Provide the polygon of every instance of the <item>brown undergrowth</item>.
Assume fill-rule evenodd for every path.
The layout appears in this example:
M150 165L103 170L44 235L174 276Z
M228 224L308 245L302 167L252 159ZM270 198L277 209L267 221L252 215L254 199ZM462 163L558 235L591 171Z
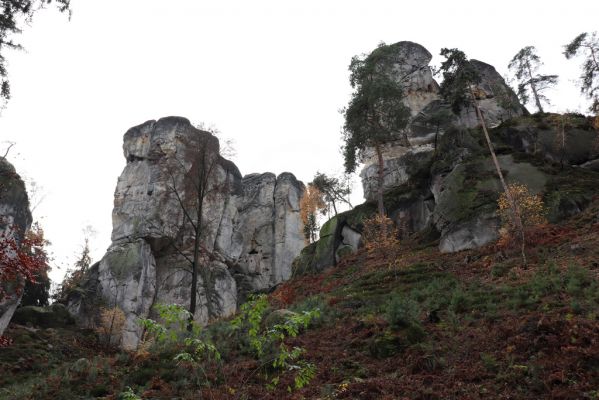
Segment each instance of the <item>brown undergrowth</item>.
M284 339L287 345L307 349L304 358L317 367L316 375L306 387L289 392L286 388L292 384L293 373L283 374L277 387L268 390L265 369L245 351L235 336L223 329L226 321L208 328L223 354L221 369L207 371L208 379L204 385L192 385L187 378L193 374L184 364L174 368L170 356L151 353L136 357L75 346L72 356L63 358L71 374L39 375L44 385L32 386L32 392L15 398L60 399L76 392L76 383L91 385L72 368L82 356L99 364L108 359L108 373L100 375L86 393L99 393L97 398L116 399L123 388L130 385L142 398L156 399L470 399L599 399L599 199L595 199L587 210L564 224L538 226L527 247L528 265L523 268L518 250L492 245L479 249L441 255L435 247L421 248L407 240L402 241L400 256L390 264L387 254L363 251L344 259L335 267L318 274L298 277L279 286L269 297L270 308L297 311L320 308L322 318L295 338ZM20 343L12 347L13 360L18 360ZM18 370L7 374L16 381L23 375ZM34 340L29 349L40 344ZM32 354L31 363L39 362Z

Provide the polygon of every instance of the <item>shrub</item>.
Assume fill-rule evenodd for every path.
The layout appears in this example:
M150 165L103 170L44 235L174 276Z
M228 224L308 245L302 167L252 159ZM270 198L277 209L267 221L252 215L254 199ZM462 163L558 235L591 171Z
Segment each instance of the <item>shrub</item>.
M213 343L209 341L203 336L201 327L191 319L191 314L183 306L175 304L166 305L158 304L154 307L158 312L161 323L151 319L140 319L139 323L146 329L145 338L149 336L161 347L174 346L178 352L173 358L177 366L188 367L191 371L190 378L194 379L196 386L210 380L207 373L208 369L220 371L221 354ZM178 350L183 347L182 351Z
M289 348L283 341L289 337L295 337L299 334L300 330L308 327L312 320L320 317L320 311L317 309L290 314L283 323L276 324L271 327L264 327L262 321L268 306L266 295L250 296L248 301L240 307L240 314L230 323L237 329L247 333L251 350L264 367L268 365L278 371L267 386L270 390L278 385L281 374L285 371L294 371L294 388L299 389L307 385L315 375L316 371L315 365L304 360L301 356L305 353L305 349L298 347ZM291 391L291 387L286 388Z
M339 317L339 312L336 308L332 307L325 301L321 295L317 295L308 297L300 302L296 303L290 307L291 311L298 313L308 312L312 310L319 309L319 318L312 321L313 326L322 326L330 323Z
M547 222L545 215L546 211L541 196L532 194L526 185L518 184L509 184L509 190L518 208L522 222L525 227L531 227L543 224ZM512 209L506 194L502 193L498 201L499 209L499 213L502 223L502 227L505 233L514 233L517 229L514 224Z
M494 356L491 354L485 353L481 353L480 356L483 365L487 371L492 372L497 372L498 368L498 363Z
M518 184L510 184L508 187L509 194L503 191L498 201L498 212L501 220L500 237L499 245L502 247L510 247L514 242L514 238L519 238L520 242L523 261L526 265L525 247L526 237L531 229L543 224L547 224L546 215L546 210L540 196L532 194L529 190L526 185Z
M415 325L419 325L419 321L420 309L417 303L396 293L390 300L387 305L386 312L386 319L390 326L394 328L406 328Z
M375 215L363 221L364 227L362 236L365 248L369 255L378 255L383 257L388 263L387 265L389 269L396 269L400 249L399 232L394 222L386 216Z
M141 400L141 397L137 396L137 395L133 390L132 388L128 387L124 390L124 391L119 394L118 399L121 400Z
M460 288L456 288L452 294L451 301L450 299L449 309L455 313L462 313L466 311L468 307L469 300L465 292Z
M107 345L114 344L118 344L118 340L115 338L120 338L120 334L123 328L125 320L125 313L117 306L109 309L102 307L100 310L100 320L99 325L96 329L96 331L104 340Z
M176 304L157 304L153 307L158 313L161 323L151 319L141 319L137 322L145 329L144 339L149 340L155 340L157 344L165 346L171 344L182 342L182 335L190 325L192 329L192 333L198 334L201 329L199 325L193 321L190 322L190 313L183 306Z

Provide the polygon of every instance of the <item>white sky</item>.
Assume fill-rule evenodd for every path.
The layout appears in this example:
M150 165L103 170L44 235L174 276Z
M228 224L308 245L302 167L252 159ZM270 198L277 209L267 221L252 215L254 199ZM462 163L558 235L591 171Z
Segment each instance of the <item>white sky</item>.
M523 46L534 44L546 65L543 72L560 74L561 82L556 90L548 94L555 105L552 110L583 109L586 104L573 83L579 74L579 62L566 61L561 53L563 45L582 32L598 30L599 1L583 0L555 1L430 1L426 2L329 0L273 1L130 0L72 0L72 20L52 9L40 12L18 38L27 51L7 53L13 97L0 116L0 142L9 140L18 143L8 157L20 173L42 185L46 196L34 214L41 221L58 265L50 276L59 281L82 247L82 227L92 225L98 233L92 241L94 262L99 259L110 242L112 201L117 178L126 163L122 155L122 136L127 129L145 121L171 115L185 116L193 122L215 123L224 136L234 139L237 152L235 160L242 173L290 171L306 183L317 170L329 173L342 171L340 130L343 118L337 111L347 104L350 92L347 67L353 55L371 51L381 40L389 44L406 39L420 43L435 55L433 62L438 64L440 47L459 47L470 57L493 64L504 75L510 58ZM354 186L358 198L362 197L360 184Z

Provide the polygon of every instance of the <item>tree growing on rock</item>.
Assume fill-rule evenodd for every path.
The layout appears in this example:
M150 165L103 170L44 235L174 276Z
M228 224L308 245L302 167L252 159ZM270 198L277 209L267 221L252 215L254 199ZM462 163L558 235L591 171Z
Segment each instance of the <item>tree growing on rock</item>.
M335 216L337 215L337 203L342 203L346 204L351 208L353 208L348 198L349 194L351 193L351 189L348 183L342 181L336 177L328 176L322 172L317 172L310 185L317 189L323 196L324 203L333 208Z
M481 81L480 75L468 59L465 53L458 49L453 49L443 48L440 54L446 58L441 65L440 70L443 76L443 81L440 89L440 93L443 98L451 107L454 113L459 115L463 108L468 107L474 107L486 140L491 157L504 192L512 211L511 214L520 237L521 245L521 253L523 262L526 266L525 243L525 234L518 205L512 195L505 180L486 126L485 120L479 106L476 94L478 90L477 86Z
M400 133L405 129L409 121L410 115L409 109L403 104L404 94L402 84L393 78L392 73L394 63L392 47L383 43L368 56L354 56L349 67L350 73L350 84L354 90L348 105L344 111L345 124L343 129L344 141L343 151L346 173L353 173L357 168L359 156L368 148L373 148L377 156L378 168L378 183L377 200L379 216L385 215L383 196L384 163L382 148L384 144L397 138Z
M438 138L440 131L443 126L451 123L455 117L451 111L446 108L440 108L428 114L424 114L424 121L428 124L433 126L435 130L434 142L435 156L437 152Z
M544 113L542 102L549 103L547 98L542 92L558 83L558 75L542 75L537 72L542 63L540 58L536 53L536 48L533 46L526 46L516 53L508 65L508 68L513 71L518 82L518 89L517 93L520 99L524 104L528 103L530 99L529 94L529 88L532 93L536 107L540 113Z
M56 4L60 12L70 12L70 0L2 0L0 3L0 99L4 102L10 99L10 84L8 78L8 73L4 51L6 49L22 50L22 46L13 40L12 36L21 32L23 24L30 22L34 14L39 10L52 3Z
M580 79L580 86L581 92L587 96L591 101L590 111L599 114L599 37L597 32L590 33L584 32L579 35L566 45L563 53L568 60L579 55L583 57L583 62L581 67L582 71Z

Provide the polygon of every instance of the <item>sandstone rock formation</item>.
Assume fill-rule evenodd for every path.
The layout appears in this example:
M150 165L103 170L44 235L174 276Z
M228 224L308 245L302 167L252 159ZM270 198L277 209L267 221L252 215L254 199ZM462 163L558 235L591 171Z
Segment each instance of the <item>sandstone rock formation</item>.
M383 147L385 206L388 214L398 225L403 236L417 233L421 240L438 243L440 251L453 252L478 247L496 240L498 235L497 199L501 190L489 153L473 109L464 109L458 117L449 115L444 123L433 124L428 117L449 109L439 97L439 87L433 79L429 65L432 56L425 48L412 42L400 42L390 46L396 53L394 75L405 87L405 104L410 108L412 117L407 129L408 147L403 139L388 143ZM499 162L508 182L525 184L535 193L542 195L548 210L549 221L555 222L580 212L597 192L599 176L599 153L597 134L588 118L570 114L564 147L556 146L556 115L528 115L515 94L493 67L480 61L470 60L483 79L474 91L499 153ZM305 248L294 262L294 271L298 274L319 270L335 264L343 254L359 245L363 219L377 211L374 202L378 186L378 165L374 151L367 150L361 155L364 166L361 175L366 202L353 210L338 215L322 226L319 241Z
M0 157L0 232L9 235L13 235L17 242L20 242L23 233L29 229L32 221L27 193L23 182L13 167L4 157ZM22 293L21 296L13 296L0 301L0 334L1 336L9 323L21 299ZM9 282L0 282L5 287L12 284Z
M463 130L477 127L479 123L473 107L463 109L461 114L438 126L429 122L429 117L447 108L439 97L439 86L433 78L429 64L432 56L423 46L410 42L400 42L392 45L397 55L397 79L404 84L406 96L405 102L412 112L412 120L407 128L409 147L401 140L387 144L384 149L384 187L386 191L391 191L414 182L414 177L430 175L430 166L435 162L434 157L439 155L435 151L441 136L451 127ZM391 211L414 231L423 230L432 223L441 235L440 250L445 251L456 251L481 245L497 238L497 221L494 211L478 215L476 219L467 223L457 221L452 217L456 202L452 189L459 183L456 179L457 173L444 172L430 176L430 187L423 191L418 201L410 203L409 207ZM516 95L492 66L477 60L470 60L482 79L474 91L481 110L489 127L494 127L511 118L527 114ZM377 178L378 166L373 154L367 151L364 158L365 165L361 174L366 200L373 200L378 186ZM461 158L468 155L468 149L463 153L453 153L452 168L460 165ZM457 207L468 207L462 203Z
M385 160L384 179L384 188L387 190L401 186L422 167L430 163L434 147L434 143L450 124L462 128L472 128L480 125L473 107L465 108L460 115L440 126L436 126L428 121L428 117L446 108L439 97L439 86L433 77L429 64L432 58L430 52L420 45L409 41L403 41L390 45L395 55L394 77L404 86L405 104L411 110L412 119L407 129L407 135L411 146L405 146L403 139L388 143L383 150L383 156ZM485 116L488 126L493 127L510 118L526 114L526 110L520 103L517 96L493 66L477 60L471 60L471 63L480 75L482 80L475 90L480 109ZM373 200L377 190L378 167L375 152L366 150L363 155L364 168L361 173L364 195L367 200Z
M112 243L103 259L91 268L83 287L85 295L72 295L68 307L81 324L89 323L90 312L98 308L91 303L103 303L109 306L118 305L125 313L126 318L122 341L123 348L135 348L141 333L137 320L152 314L152 306L157 303L176 303L188 306L190 299L191 277L188 260L193 256L195 234L184 213L195 211L189 204L197 204L198 197L193 172L203 169L211 171L203 204L201 244L202 264L195 321L206 323L210 309L217 315L231 315L248 292L267 289L291 277L291 263L304 246L299 206L304 187L291 173L276 175L269 173L242 176L235 165L218 154L218 139L211 134L194 128L185 118L168 117L132 128L125 134L123 148L127 164L117 183L114 202ZM196 169L201 161L203 168Z

